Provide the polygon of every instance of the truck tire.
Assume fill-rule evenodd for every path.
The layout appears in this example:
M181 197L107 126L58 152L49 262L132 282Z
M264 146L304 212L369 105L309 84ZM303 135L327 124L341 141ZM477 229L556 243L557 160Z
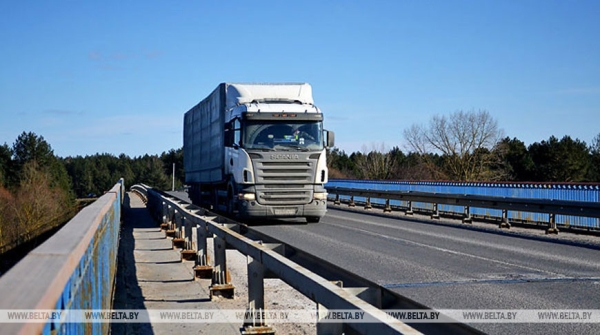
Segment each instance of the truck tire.
M320 217L306 217L307 224L308 223L318 223L320 221Z

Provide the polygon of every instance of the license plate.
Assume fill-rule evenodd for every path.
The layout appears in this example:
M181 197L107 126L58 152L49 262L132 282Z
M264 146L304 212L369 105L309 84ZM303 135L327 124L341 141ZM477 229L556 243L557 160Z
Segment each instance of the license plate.
M275 215L296 215L297 211L297 209L295 208L275 208L274 211Z

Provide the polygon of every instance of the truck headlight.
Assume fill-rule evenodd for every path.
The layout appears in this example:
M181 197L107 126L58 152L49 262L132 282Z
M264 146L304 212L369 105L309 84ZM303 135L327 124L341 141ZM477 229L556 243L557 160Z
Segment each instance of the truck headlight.
M254 193L240 193L239 192L238 197L239 200L254 201L256 198Z
M314 199L317 200L326 200L327 198L328 193L314 193L313 196Z

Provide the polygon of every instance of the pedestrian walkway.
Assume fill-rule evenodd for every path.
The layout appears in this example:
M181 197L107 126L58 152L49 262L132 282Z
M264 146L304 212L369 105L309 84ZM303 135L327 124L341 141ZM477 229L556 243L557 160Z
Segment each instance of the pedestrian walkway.
M166 238L165 234L151 217L144 204L139 197L131 193L126 193L123 207L123 219L118 256L118 265L114 303L114 309L145 310L214 310L218 313L220 307L209 299L209 291L210 279L193 280L192 262L180 262L180 250L173 250L171 238ZM239 334L241 325L222 323L186 323L178 320L173 323L114 323L111 330L113 334Z

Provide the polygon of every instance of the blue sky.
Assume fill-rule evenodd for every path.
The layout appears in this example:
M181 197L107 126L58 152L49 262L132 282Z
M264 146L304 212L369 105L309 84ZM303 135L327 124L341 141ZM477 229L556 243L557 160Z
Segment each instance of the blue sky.
M313 87L314 101L325 113L325 127L336 132L336 146L349 153L383 146L404 148L403 130L416 123L427 123L435 114L447 115L458 110L488 110L507 136L518 138L528 144L566 135L589 143L600 131L600 1L471 0L467 1L229 1L4 1L0 2L0 144L12 145L20 133L31 131L44 138L60 157L101 153L124 154L131 156L160 153L182 146L183 113L210 93L221 82L309 82Z

